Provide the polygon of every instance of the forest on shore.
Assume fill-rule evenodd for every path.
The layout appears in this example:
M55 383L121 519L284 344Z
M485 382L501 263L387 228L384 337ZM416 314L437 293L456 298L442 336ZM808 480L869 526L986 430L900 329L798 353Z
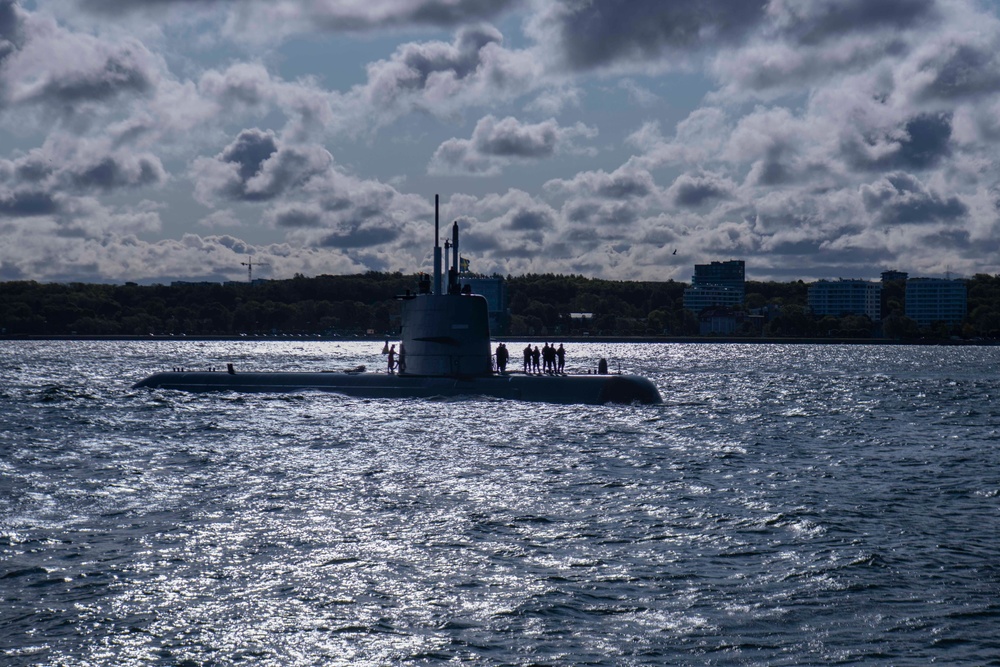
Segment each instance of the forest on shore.
M169 285L13 282L0 282L0 336L129 336L174 335L203 336L276 335L338 336L391 335L398 332L400 304L394 297L417 288L417 275L370 272L356 275L326 275L244 283L176 283ZM505 278L510 308L505 331L497 333L507 336L698 336L698 315L683 308L684 282L611 281L572 275L535 274ZM744 309L749 316L736 335L807 338L880 336L893 339L943 338L1000 339L1000 276L978 275L968 280L968 314L961 326L947 327L939 323L923 329L904 315L905 282L883 284L882 322L873 322L864 316L814 317L806 305L808 282L747 282ZM587 319L572 314L589 313Z

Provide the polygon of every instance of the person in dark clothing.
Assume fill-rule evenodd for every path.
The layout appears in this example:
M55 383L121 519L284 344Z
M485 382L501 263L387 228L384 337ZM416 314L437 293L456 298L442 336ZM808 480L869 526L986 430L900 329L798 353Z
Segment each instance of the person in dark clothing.
M560 344L556 351L557 369L558 373L562 374L564 373L565 357L565 350L562 344Z
M543 368L543 372L550 373L552 370L553 354L554 350L546 341L541 351Z
M532 357L532 352L531 345L529 344L523 349L523 369L524 373L531 373Z
M396 354L395 345L392 345L389 350L387 354L388 354L387 364L388 368L388 373L393 374L396 364Z
M536 344L532 352L532 365L534 373L540 373L540 360L541 356L540 351Z
M504 343L500 343L497 348L496 353L497 368L500 373L505 373L508 359L509 356L508 351Z

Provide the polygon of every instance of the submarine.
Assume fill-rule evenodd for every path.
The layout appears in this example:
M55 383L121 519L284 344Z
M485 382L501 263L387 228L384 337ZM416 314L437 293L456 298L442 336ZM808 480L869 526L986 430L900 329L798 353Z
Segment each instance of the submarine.
M649 379L635 375L609 374L552 374L532 375L515 372L495 372L492 363L487 300L459 282L459 235L457 221L453 223L451 250L453 255L446 286L442 284L442 250L439 240L439 202L435 195L435 235L433 284L430 276L422 275L416 291L397 296L402 302L399 370L396 374L366 373L362 367L342 372L250 372L238 371L229 363L226 370L189 372L182 370L156 373L136 383L133 388L165 389L192 392L289 392L320 391L365 398L417 398L483 396L514 400L569 404L654 404L663 402L658 389Z

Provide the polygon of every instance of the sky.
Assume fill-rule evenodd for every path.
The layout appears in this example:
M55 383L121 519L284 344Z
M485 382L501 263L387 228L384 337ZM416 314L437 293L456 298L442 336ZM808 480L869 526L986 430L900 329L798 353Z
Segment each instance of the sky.
M254 263L254 279L385 271L418 272L432 269L434 194L440 194L442 223L460 222L462 254L476 273L558 273L617 280L690 280L694 264L742 258L749 280L877 279L884 269L934 277L1000 273L1000 7L979 0L0 0L0 280L163 283L247 279L247 261Z

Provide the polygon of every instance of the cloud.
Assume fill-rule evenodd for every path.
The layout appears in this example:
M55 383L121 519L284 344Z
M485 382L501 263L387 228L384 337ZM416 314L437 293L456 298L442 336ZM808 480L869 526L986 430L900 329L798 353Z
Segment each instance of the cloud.
M0 159L0 216L24 223L31 218L46 217L57 226L50 228L54 233L82 235L98 234L119 222L131 227L136 218L100 205L92 197L157 186L167 181L168 175L158 157L148 152L131 152L112 149L106 141L92 140L66 135L52 135L44 145L12 160Z
M0 88L3 106L37 106L64 116L72 116L101 109L99 105L121 96L146 95L153 90L159 78L159 67L154 56L138 40L127 38L113 42L63 28L52 19L37 13L26 13L6 2L0 9L0 64Z
M659 123L655 122L646 122L637 130L628 136L627 142L642 152L635 159L636 163L649 170L667 165L681 164L697 166L711 159L716 159L732 129L731 124L725 112L717 107L705 107L694 110L684 119L677 123L674 138L670 140L663 136Z
M512 116L499 120L489 114L478 122L469 140L451 139L441 144L435 152L429 167L430 173L452 173L474 175L497 175L510 163L548 158L558 153L576 150L574 143L578 137L591 138L596 136L596 130L579 123L571 127L562 127L553 119L534 124L523 123Z
M333 162L332 156L322 147L310 145L283 145L273 132L253 128L244 130L214 158L200 157L192 163L191 174L195 184L195 197L206 205L213 205L216 200L267 201L285 194L290 190L304 187L311 178L318 176L330 169Z
M51 193L37 190L20 189L6 192L0 191L0 217L24 217L48 215L58 212L59 207L56 199Z
M627 164L609 173L599 170L578 173L573 179L554 179L544 184L545 189L551 193L574 197L588 197L595 196L606 199L623 200L647 197L655 193L657 189L652 175L646 170L633 164Z
M511 51L502 47L502 34L492 26L479 25L460 28L453 43L436 42L410 43L399 46L391 58L367 65L367 81L339 98L337 108L345 115L376 125L388 123L402 115L417 110L448 118L467 106L480 106L515 98L541 86L541 72L538 65L526 51Z
M254 0L147 0L143 3L132 0L79 0L80 7L100 18L142 13L161 21L184 23L193 11L215 10L223 15L220 32L234 41L269 44L303 33L374 33L379 31L420 28L453 28L477 22L496 19L526 4L526 0L369 0L365 2L317 2L313 0L284 0L277 2Z
M924 24L940 17L936 0L880 0L874 3L867 0L780 0L768 4L769 20L774 29L784 37L804 45L814 44L849 35L879 31L899 31Z
M758 0L675 0L671 2L656 0L635 0L624 5L617 0L592 0L588 2L574 2L567 0L549 0L541 11L531 19L530 33L538 44L546 45L557 62L571 70L585 70L631 63L647 64L672 58L683 60L700 50L739 40L764 20L766 3Z
M284 2L235 2L230 5L230 15L226 27L227 33L246 35L256 41L268 41L298 32L370 32L378 30L414 27L452 28L496 18L522 4L522 0L370 0L366 2L314 2L307 0L291 0Z
M953 222L965 216L969 210L966 204L957 196L943 196L930 190L919 180L912 175L901 172L894 172L871 184L863 185L860 191L866 210L875 216L877 221L882 225L905 224L923 224L935 222Z
M842 148L851 166L871 170L892 170L899 169L918 170L933 167L951 153L952 116L948 113L919 114L911 118L900 128L863 138L855 135L844 141Z
M706 172L686 173L678 176L667 191L667 195L676 206L688 208L697 208L718 199L728 199L732 197L736 187L731 180L719 174Z
M19 4L0 0L0 124L6 144L0 160L1 275L151 275L158 269L117 261L113 254L159 265L163 275L230 275L235 253L262 250L234 237L188 234L207 227L281 240L267 246L272 273L426 267L425 235L431 213L426 194L410 195L403 188L455 187L450 175L508 175L526 188L495 191L490 181L467 182L473 194L453 194L447 205L463 225L463 242L479 270L589 273L606 277L687 278L691 263L747 254L757 275L866 274L883 258L914 273L951 261L953 269L993 270L988 250L1000 234L995 157L1000 131L1000 19L994 6L971 0L679 0L672 2L601 0L377 0L350 2L234 0L77 0ZM303 32L338 33L337 58L305 60L327 46L281 43ZM139 241L162 228L176 241ZM558 156L586 153L586 167ZM59 269L56 248L69 259Z

